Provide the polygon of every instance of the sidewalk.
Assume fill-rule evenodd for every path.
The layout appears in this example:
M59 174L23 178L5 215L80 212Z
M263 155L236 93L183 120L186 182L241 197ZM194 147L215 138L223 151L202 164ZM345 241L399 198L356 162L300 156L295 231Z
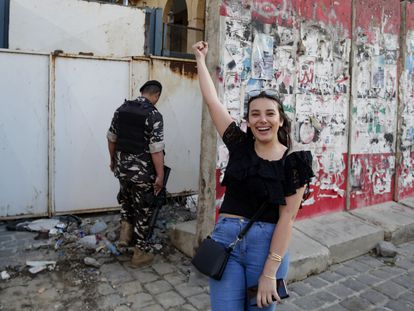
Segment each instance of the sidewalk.
M330 265L348 260L367 253L374 248L380 241L387 240L397 245L414 239L414 199L405 201L405 205L392 202L346 212L333 213L295 222L292 238L289 249L291 263L288 277L288 281L298 281L306 278L307 276L327 270ZM188 241L194 241L196 221L192 221L176 225L171 235L173 244L190 258L193 254L193 245Z
M289 277L291 281L288 286L291 296L276 310L349 310L353 311L370 310L414 310L414 268L413 209L395 204L391 206L379 206L349 213L332 214L298 222L296 226L291 251L292 263ZM4 225L0 225L0 273L5 266L17 266L17 270L6 268L11 275L9 280L0 280L0 310L110 310L123 311L134 310L167 311L210 310L207 280L192 269L189 258L178 251L157 255L154 265L143 269L130 269L127 263L118 260L110 253L99 258L101 266L97 268L87 266L80 261L70 258L52 248L25 249L33 243L34 233L6 231ZM412 241L398 245L398 254L394 261L366 254L369 247L385 236L400 243L405 239ZM55 270L30 274L25 266L19 265L27 259L58 260ZM303 276L316 273L308 278ZM349 261L346 257L355 257Z

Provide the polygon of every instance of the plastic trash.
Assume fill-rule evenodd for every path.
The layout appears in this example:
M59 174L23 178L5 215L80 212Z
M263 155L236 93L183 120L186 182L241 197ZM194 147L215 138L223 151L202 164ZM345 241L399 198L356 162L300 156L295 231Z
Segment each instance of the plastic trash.
M26 231L28 230L27 226L31 223L32 220L25 219L27 220L18 220L13 222L9 224L7 224L6 229L10 231Z
M26 261L26 265L32 267L28 270L33 274L35 274L48 268L50 271L54 269L56 265L56 261Z
M59 233L58 229L57 228L54 228L50 229L48 233L49 237L58 235Z
M110 242L105 238L104 237L103 241L105 245L112 254L116 256L119 256L120 254L116 247Z
M58 223L55 227L58 229L60 229L64 231L67 227L67 224L65 223L59 222L61 223Z
M106 223L101 221L98 221L91 227L90 232L92 234L100 233L106 229L107 229L107 227Z
M62 244L63 243L63 239L61 238L57 240L54 246L54 247L55 250L59 249L59 248Z
M56 226L59 222L59 220L55 219L40 219L33 221L27 225L28 230L33 231L48 231Z
M60 215L56 217L62 222L69 223L76 223L78 227L80 224L81 226L82 221L83 220L79 217L75 215Z
M84 263L89 266L92 266L96 268L98 268L102 265L95 259L90 257L85 257L84 259Z
M80 239L79 238L79 243L83 246L87 248L94 249L96 248L97 240L96 236L94 235L89 235L85 236Z
M1 274L1 278L2 280L6 280L10 278L10 276L7 271L2 271Z
M36 274L46 269L48 267L46 266L35 266L37 267L33 267L29 268L29 272L33 274Z

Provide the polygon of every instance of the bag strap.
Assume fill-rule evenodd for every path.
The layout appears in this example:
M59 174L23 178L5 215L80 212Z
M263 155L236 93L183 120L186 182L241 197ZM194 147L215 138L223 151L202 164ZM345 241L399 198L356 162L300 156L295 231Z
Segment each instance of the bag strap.
M266 208L267 204L267 202L265 201L258 210L249 221L248 223L233 242L229 244L228 248L227 248L230 253L235 247L242 239L247 233L255 221L259 218Z

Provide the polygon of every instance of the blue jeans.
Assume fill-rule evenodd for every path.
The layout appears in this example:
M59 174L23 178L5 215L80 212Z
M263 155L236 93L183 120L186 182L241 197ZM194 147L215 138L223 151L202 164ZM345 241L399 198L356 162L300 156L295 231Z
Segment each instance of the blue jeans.
M269 305L268 307L260 309L256 306L251 306L247 298L247 288L258 284L258 280L262 272L266 260L268 256L270 244L275 227L275 224L263 222L255 222L242 240L240 241L231 254L221 280L219 281L210 278L210 295L212 311L251 311L255 310L268 311L275 310L276 304ZM219 217L212 234L212 238L226 246L233 242L236 237L249 221L245 219ZM288 271L289 259L286 253L276 274L277 278L281 278L286 279Z

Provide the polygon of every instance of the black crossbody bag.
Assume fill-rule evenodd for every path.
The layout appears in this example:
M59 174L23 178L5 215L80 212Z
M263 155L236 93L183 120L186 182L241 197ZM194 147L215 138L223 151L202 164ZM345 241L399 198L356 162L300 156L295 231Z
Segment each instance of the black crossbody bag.
M199 272L214 279L219 280L221 279L230 255L234 248L239 243L249 230L255 221L258 219L265 209L267 204L264 202L259 209L250 220L243 230L238 235L235 240L226 247L214 240L209 236L202 241L191 262Z

